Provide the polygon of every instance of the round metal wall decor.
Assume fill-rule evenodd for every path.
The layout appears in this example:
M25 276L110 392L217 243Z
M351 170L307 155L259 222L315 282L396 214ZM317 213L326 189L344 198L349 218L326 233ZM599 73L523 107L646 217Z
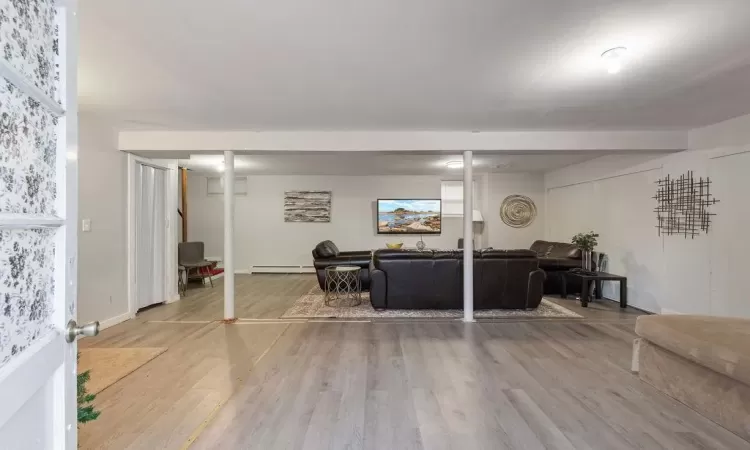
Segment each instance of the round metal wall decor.
M536 206L531 198L520 195L510 195L503 200L500 209L500 215L503 222L509 226L517 228L521 228L529 226L533 221L537 214Z

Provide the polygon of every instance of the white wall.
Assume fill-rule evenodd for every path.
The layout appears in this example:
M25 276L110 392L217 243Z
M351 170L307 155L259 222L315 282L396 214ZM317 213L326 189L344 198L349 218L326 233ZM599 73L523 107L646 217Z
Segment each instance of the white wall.
M311 250L319 241L332 239L342 251L383 248L387 242L404 242L406 246L414 246L420 236L392 236L376 234L374 214L375 200L379 198L440 198L441 178L436 176L279 176L268 175L248 177L248 196L236 196L235 231L235 265L238 270L248 270L253 266L310 266L312 262ZM539 217L532 228L520 230L513 229L502 224L499 217L499 204L506 195L518 193L533 196L543 216L543 176L514 176L506 182L503 175L477 177L478 187L475 203L488 221L483 230L478 228L477 246L516 247L527 248L535 238L542 238L544 217ZM206 191L206 176L190 172L188 186L188 239L205 241L207 256L221 257L223 253L223 196L207 196ZM332 219L330 223L285 223L283 219L283 191L297 189L332 190ZM458 238L462 236L462 217L444 217L442 235L423 237L429 248L456 248ZM519 183L519 189L511 189L513 183Z
M93 115L82 113L79 117L79 218L91 219L91 232L79 232L78 307L78 321L83 323L96 320L104 322L127 314L128 307L126 277L127 273L127 249L126 204L127 187L126 168L127 155L117 150L117 133L112 126Z
M610 271L628 276L629 304L653 312L670 312L750 317L750 305L742 290L744 277L750 267L745 257L750 248L746 227L750 220L750 208L746 199L750 192L750 179L745 176L750 170L750 138L746 146L731 148L712 148L678 153L644 162L622 160L614 161L608 156L546 174L547 204L546 236L551 240L569 241L573 234L593 229L601 234L599 249L610 256ZM720 203L711 208L715 215L709 234L692 239L679 236L658 236L656 228L655 205L656 180L666 175L678 176L691 169L696 177L711 176L713 190ZM613 284L605 288L605 297L616 299L620 297ZM725 141L700 138L703 145L721 144Z
M596 181L550 188L547 197L547 236L551 241L569 242L576 233L594 230L600 233L598 250L608 253L610 260L609 271L627 276L629 283L629 304L650 311L661 311L658 300L662 297L659 281L663 279L662 241L654 228L653 205L650 197L654 195L654 183L661 174L660 168L641 172L637 171L627 176L613 176ZM619 292L613 283L607 283L604 293L606 297L619 299Z
M485 246L504 249L518 249L529 248L533 241L544 238L545 209L545 194L544 175L531 173L509 173L505 174L488 174L488 201L484 211L485 231L487 242ZM535 203L537 210L537 217L527 228L514 228L503 223L500 217L500 206L503 200L510 195L524 195L530 197Z
M713 210L717 214L714 231L717 238L710 241L710 259L712 263L711 282L712 313L719 315L739 315L750 318L750 300L748 293L746 278L750 264L747 259L750 254L750 202L747 198L750 194L750 180L747 173L750 168L750 152L709 160L709 174L712 179L720 179L724 180L714 186L714 193L720 201ZM750 144L746 149L750 150Z
M750 115L745 115L716 124L701 128L691 130L688 134L688 149L705 149L725 147L740 146L750 143Z
M79 118L79 228L84 219L91 220L91 231L84 232L79 229L78 322L100 321L103 328L114 325L131 317L134 312L129 312L128 295L128 226L127 201L128 179L128 154L117 150L117 131L112 124L92 113L80 113ZM170 186L167 196L170 223L172 231L168 232L167 264L175 268L167 272L167 301L178 298L176 284L176 248L179 217L176 212L178 193L176 160L155 160L171 169L168 178Z

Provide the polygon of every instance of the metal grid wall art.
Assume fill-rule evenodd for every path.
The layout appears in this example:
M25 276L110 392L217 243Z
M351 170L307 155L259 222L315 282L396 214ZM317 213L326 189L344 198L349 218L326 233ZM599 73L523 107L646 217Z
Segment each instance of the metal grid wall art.
M712 196L710 191L711 181L708 177L694 180L693 171L689 171L675 179L668 175L656 182L658 186L656 196L657 206L654 210L657 214L657 228L659 235L682 235L686 238L694 238L702 233L708 233L711 219L715 214L709 212L709 207L719 201Z

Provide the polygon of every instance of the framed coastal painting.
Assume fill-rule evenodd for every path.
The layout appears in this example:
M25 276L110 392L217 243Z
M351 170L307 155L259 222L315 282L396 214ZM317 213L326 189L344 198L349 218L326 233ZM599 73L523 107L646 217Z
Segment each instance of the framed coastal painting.
M441 199L377 199L377 234L441 234Z
M331 199L332 195L331 191L286 191L284 194L284 222L330 222L331 208Z

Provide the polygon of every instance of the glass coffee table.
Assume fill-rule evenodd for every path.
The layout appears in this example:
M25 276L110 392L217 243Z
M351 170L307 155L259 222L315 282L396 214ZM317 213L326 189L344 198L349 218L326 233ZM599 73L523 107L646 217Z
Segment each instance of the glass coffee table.
M352 307L357 306L361 304L361 281L360 276L361 268L356 266L330 266L325 269L326 278L325 279L325 297L324 301L326 306L343 307L341 306Z

